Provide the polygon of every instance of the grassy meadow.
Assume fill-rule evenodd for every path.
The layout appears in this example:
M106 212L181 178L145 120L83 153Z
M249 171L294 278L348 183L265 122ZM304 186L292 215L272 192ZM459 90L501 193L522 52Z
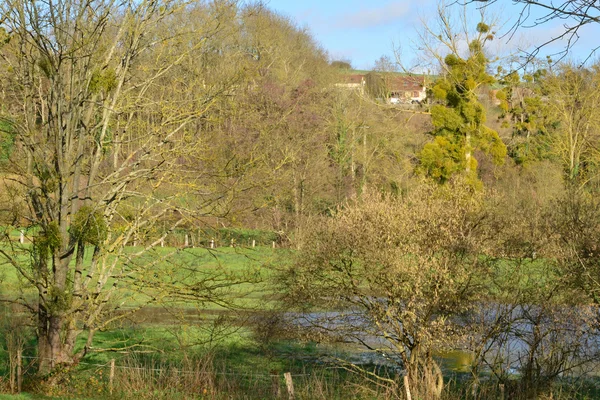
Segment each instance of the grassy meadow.
M322 351L313 343L289 340L284 332L277 331L277 313L270 313L277 305L277 294L268 283L271 272L269 265L281 257L286 257L287 251L270 247L243 248L225 247L215 249L195 248L182 249L165 247L156 249L135 260L135 265L152 264L149 276L190 282L198 275L216 275L246 281L228 290L229 306L190 301L174 300L146 306L96 333L93 350L78 365L61 376L59 381L42 389L38 382L25 380L24 389L37 394L7 395L6 399L51 398L119 398L130 392L143 393L143 398L199 398L194 394L203 393L208 398L219 398L218 393L234 393L237 398L267 398L273 395L273 379L280 379L281 391L285 388L282 373L291 372L301 393L310 391L310 385L325 385L318 390L328 393L328 398L344 398L353 379L343 370L321 368L315 363ZM23 316L23 323L19 328L26 339L23 349L24 368L27 376L35 372L35 342L31 329ZM12 268L3 266L1 295L8 298L18 295L19 280ZM0 392L6 392L8 387L9 361L7 342L3 341L0 351ZM120 296L129 296L129 307L137 308L149 293L140 294L133 290L126 290ZM4 333L15 327L10 308L1 309ZM115 388L112 395L108 391L109 363L115 361ZM181 375L186 383L174 383L173 373ZM34 295L33 289L24 288L24 296ZM187 381L188 374L196 376L195 380ZM133 247L127 250L134 254L138 249Z
M157 399L194 398L207 399L263 399L287 396L283 372L290 372L293 377L297 398L308 399L377 399L395 398L397 389L323 361L335 357L345 358L358 349L347 345L329 345L297 340L290 328L280 325L278 295L270 279L274 274L274 267L289 262L292 254L290 250L259 246L254 248L237 247L203 248L156 248L139 257L123 258L131 269L147 266L144 276L154 279L192 284L194 280L212 276L242 281L222 293L227 300L227 305L181 299L166 300L145 306L96 333L93 350L76 366L41 382L33 378L35 370L35 345L33 331L24 316L18 325L10 308L1 308L2 331L18 328L24 337L23 354L25 374L24 391L36 394L4 395L0 399L119 399L135 392L140 398ZM492 272L486 285L496 285L498 297L511 283L522 289L549 276L548 263L543 260L525 260L518 266L528 273L510 275L516 266L507 260L489 260ZM463 360L470 357L463 352L443 354L446 380L445 398L455 398L470 389L462 383L470 376ZM2 269L0 292L4 298L14 298L22 287L13 269L5 265ZM134 287L123 287L119 299L129 299L120 312L125 313L140 306L154 294L139 291ZM7 393L10 367L7 340L0 338L0 392ZM115 365L112 391L109 381L111 359ZM35 295L33 289L24 287L23 297ZM142 248L130 247L127 254L134 254ZM395 371L382 372L394 377ZM588 387L581 393L591 393Z

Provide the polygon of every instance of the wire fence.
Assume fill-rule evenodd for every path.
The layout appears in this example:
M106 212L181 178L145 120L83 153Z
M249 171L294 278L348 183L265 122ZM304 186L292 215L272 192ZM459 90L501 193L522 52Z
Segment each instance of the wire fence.
M113 364L116 361L112 358L111 361L103 364L95 363L91 363L83 361L78 362L77 365L102 368L106 368L110 367L115 369L144 371L153 372L177 372L183 374L190 373L195 373L195 372L170 366L166 368L160 368L140 366L133 366ZM264 377L270 377L274 375L273 373L266 374L262 373L226 372L216 371L204 371L203 373L222 376L241 376ZM55 361L55 359L31 356L20 356L24 360L31 360L35 363L40 360ZM305 373L289 373L293 377L307 377L315 374ZM340 369L343 367L325 367L322 369Z
M133 235L127 243L128 246L147 246L151 244L158 247L180 247L184 248L193 247L206 248L235 247L242 247L253 248L258 246L279 247L284 247L289 238L282 232L251 230L223 229L204 230L200 229L177 229L167 232L156 231L148 232L140 232ZM34 238L37 233L37 229L29 229L15 230L7 234L7 238L11 241L23 244L28 243L33 243Z
M323 366L318 372L313 371L304 373L294 372L271 371L267 373L258 371L254 372L224 370L220 370L211 365L211 359L191 361L183 369L172 364L157 365L151 362L147 365L128 365L132 360L119 363L114 359L104 363L81 361L76 365L82 367L78 372L89 370L97 379L93 382L107 393L111 394L116 390L123 392L134 391L145 385L151 387L172 388L176 386L182 387L189 392L210 386L214 393L221 389L219 382L224 383L230 387L235 384L239 386L246 385L268 392L267 394L277 397L285 393L292 399L295 395L294 383L306 386L309 380L321 377L325 370L341 369L337 366ZM10 393L20 393L22 389L22 380L27 371L35 370L40 362L47 362L54 366L53 361L58 365L58 360L54 359L32 356L25 356L17 353L16 357L11 357L10 376L3 378L9 383ZM137 385L134 389L130 385Z

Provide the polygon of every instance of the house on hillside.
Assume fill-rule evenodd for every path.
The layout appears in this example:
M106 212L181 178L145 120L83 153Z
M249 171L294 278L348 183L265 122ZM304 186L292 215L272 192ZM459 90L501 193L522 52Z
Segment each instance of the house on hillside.
M419 102L419 103L425 100L427 96L426 77L423 75L414 75L405 74L401 75L396 75L389 78L387 83L389 92L389 102L393 104Z
M339 81L335 86L340 88L360 91L361 93L365 92L374 98L393 104L407 104L424 101L427 96L426 76L422 75L370 72L366 74L352 74L340 75Z
M365 75L359 74L348 74L346 75L341 75L340 82L336 83L336 87L348 89L358 90L362 92L366 84Z

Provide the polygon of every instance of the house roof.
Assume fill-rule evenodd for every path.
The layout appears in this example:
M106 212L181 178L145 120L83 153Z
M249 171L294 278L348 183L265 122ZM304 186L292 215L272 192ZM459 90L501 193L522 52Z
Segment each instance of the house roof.
M429 75L429 76L417 74L397 72L385 73L383 74L376 72L354 70L349 73L340 74L338 82L341 84L347 84L354 85L363 84L367 79L367 75L374 74L381 76L385 76L385 80L388 88L391 91L421 91L431 79L436 77Z
M425 86L425 77L417 75L404 75L400 76L392 76L389 81L388 85L390 91L418 91L422 90Z
M352 74L350 75L343 75L342 77L343 83L358 84L362 83L364 80L364 75L358 74Z

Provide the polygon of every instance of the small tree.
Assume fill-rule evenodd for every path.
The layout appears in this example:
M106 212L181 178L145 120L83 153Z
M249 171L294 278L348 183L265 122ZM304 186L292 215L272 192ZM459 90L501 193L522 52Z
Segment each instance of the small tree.
M434 352L454 347L463 330L454 317L471 309L477 299L479 278L486 272L486 263L479 255L481 248L479 236L484 226L480 210L481 200L462 185L455 184L439 188L424 184L400 198L366 193L360 201L339 210L333 218L321 221L303 242L295 263L280 276L290 305L306 311L316 308L337 312L311 313L305 322L316 329L316 333L357 342L404 368L408 377L411 392L420 398L439 398L443 385L442 372L433 357Z
M556 260L566 282L588 296L589 300L595 304L600 306L600 248L599 244L600 238L600 203L595 196L582 190L577 190L571 187L566 191L564 196L551 205L545 216L549 224L548 231L552 233L554 243L552 255Z
M478 23L474 37L465 31L463 35L457 35L454 31L449 17L442 6L439 6L440 33L436 32L432 27L426 26L426 36L430 36L426 46L440 63L443 71L443 77L437 81L432 90L433 98L442 103L431 107L431 113L434 129L431 133L433 141L425 145L419 155L419 170L440 182L445 182L453 175L463 171L471 180L476 179L477 160L473 156L474 150L480 150L491 155L494 161L499 164L503 163L506 156L506 149L497 132L486 126L486 111L478 99L478 91L482 86L490 84L495 80L487 71L489 61L484 51L485 42L493 39L493 33L490 26L483 22ZM465 56L461 55L458 39L464 39L469 45ZM438 48L440 43L448 52L444 56Z
M600 65L596 65L589 69L583 68L577 68L568 64L563 64L543 79L542 84L545 95L552 100L544 104L552 125L549 134L551 152L557 156L563 167L566 181L572 184L583 186L595 180L597 188L600 155L599 147L600 141L600 117L597 111L600 106L600 94L597 89L600 82Z

